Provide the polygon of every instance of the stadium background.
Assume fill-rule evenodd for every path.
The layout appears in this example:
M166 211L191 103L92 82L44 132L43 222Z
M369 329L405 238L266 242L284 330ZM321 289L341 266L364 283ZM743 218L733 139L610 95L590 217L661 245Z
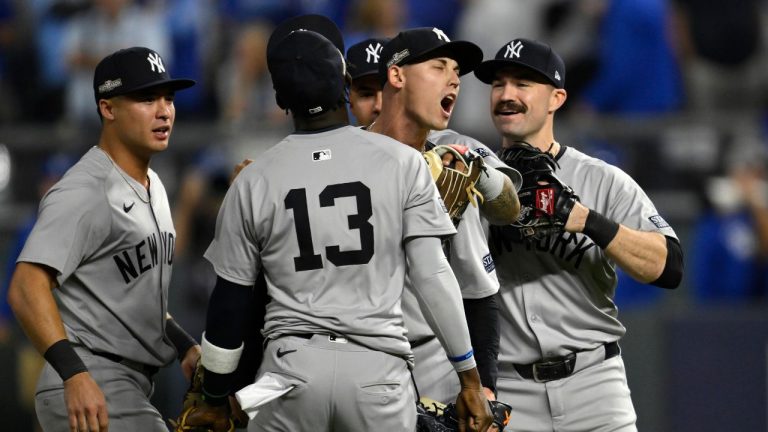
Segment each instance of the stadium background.
M622 278L617 295L620 317L629 330L622 346L641 431L767 431L768 425L768 234L755 221L758 210L749 213L740 205L738 180L745 171L757 178L768 203L766 120L767 3L761 0L742 0L725 8L717 1L653 0L0 0L0 264L0 417L7 420L0 430L35 431L31 400L39 360L16 325L3 299L20 239L34 217L40 194L78 157L97 141L98 121L90 87L94 60L120 47L144 44L163 53L173 76L194 77L200 85L176 98L177 120L169 150L153 159L153 168L161 175L174 206L178 237L170 310L195 336L201 334L211 275L199 258L212 235L212 222L231 167L245 156L253 158L290 130L289 118L276 108L263 56L271 26L289 16L310 12L331 16L344 31L348 45L372 35L391 36L404 27L438 26L454 39L474 40L490 58L499 46L518 35L548 41L567 61L567 108L556 115L556 137L562 142L620 166L637 180L678 233L686 255L685 277L679 290L665 291ZM488 117L487 88L470 75L462 80L462 90L451 126L492 146L499 143ZM177 367L160 373L153 399L165 416L176 415L185 386Z

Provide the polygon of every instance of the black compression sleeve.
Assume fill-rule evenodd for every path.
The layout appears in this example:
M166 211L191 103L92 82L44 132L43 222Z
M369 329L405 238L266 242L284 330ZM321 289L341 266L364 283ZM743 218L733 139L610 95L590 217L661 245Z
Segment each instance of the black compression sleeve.
M499 310L497 296L492 295L481 299L464 299L463 302L472 345L476 362L482 385L496 393L496 382L498 374L498 358L500 338Z
M245 326L244 343L244 348L238 365L234 375L233 385L230 391L233 393L254 382L263 357L263 337L260 330L264 327L264 320L266 309L266 305L269 301L266 285L266 283L262 272L258 277L250 299L249 314L248 321Z
M168 338L177 350L177 356L179 360L183 360L184 356L190 348L198 344L196 340L191 336L172 318L168 318L166 321L165 331Z
M664 269L659 277L650 284L663 288L672 289L676 288L680 285L683 275L684 266L683 259L683 254L681 246L678 240L670 237L666 236L667 255Z
M216 284L209 300L206 322L205 339L212 344L218 347L228 349L237 349L242 345L251 305L252 288L230 282L218 276ZM214 405L225 401L233 385L234 374L217 374L205 369L203 389L205 400Z

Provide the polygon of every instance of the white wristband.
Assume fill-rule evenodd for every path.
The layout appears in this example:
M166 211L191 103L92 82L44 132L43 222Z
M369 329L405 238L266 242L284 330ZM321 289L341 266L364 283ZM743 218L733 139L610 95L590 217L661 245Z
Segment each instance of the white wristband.
M202 349L201 360L202 365L208 370L220 374L228 374L235 371L244 347L244 342L239 348L233 349L225 349L212 344L205 337L205 331L202 336L201 351Z
M453 357L448 356L454 368L457 372L461 372L476 367L476 361L473 354L473 351L470 349L467 353L461 356Z

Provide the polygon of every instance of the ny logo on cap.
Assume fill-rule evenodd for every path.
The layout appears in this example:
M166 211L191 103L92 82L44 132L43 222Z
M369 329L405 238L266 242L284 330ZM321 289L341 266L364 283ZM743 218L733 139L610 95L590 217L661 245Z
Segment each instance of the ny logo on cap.
M365 50L366 54L366 63L378 63L380 54L383 48L381 44L377 42L375 46L371 42Z
M513 41L508 44L504 56L505 58L520 57L520 52L523 47L522 42L518 41Z
M437 28L433 28L432 30L437 36L437 38L446 42L450 42L450 40L445 33L441 30Z
M153 72L163 73L166 71L161 58L158 53L149 53L147 59L149 61L151 68ZM155 70L156 68L157 66L157 70Z

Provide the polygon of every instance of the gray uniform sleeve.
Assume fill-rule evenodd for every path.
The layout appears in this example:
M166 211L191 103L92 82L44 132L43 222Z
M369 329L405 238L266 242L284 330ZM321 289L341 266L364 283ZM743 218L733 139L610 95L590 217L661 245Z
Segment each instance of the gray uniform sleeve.
M610 167L613 172L613 187L611 187L611 198L607 201L608 209L605 216L614 221L636 230L656 232L677 239L676 234L672 228L661 216L648 196L636 182L627 174L617 167Z
M17 262L28 262L42 264L55 269L58 273L57 278L59 285L75 271L83 260L97 249L105 239L110 229L111 213L103 194L96 191L98 183L85 181L79 182L58 183L42 199L37 220L33 229L26 242Z
M476 367L458 283L442 251L439 240L434 238L414 238L407 242L405 246L409 264L408 274L413 285L412 291L418 300L422 312L433 331L440 341L454 367L458 372Z
M217 275L228 281L239 285L252 286L255 282L261 267L260 251L255 234L255 220L260 216L259 207L255 206L253 200L254 196L263 196L266 186L263 180L259 177L246 176L244 171L236 179L228 191L220 208L217 219L214 238L203 256L212 264ZM253 219L248 219L251 214Z

